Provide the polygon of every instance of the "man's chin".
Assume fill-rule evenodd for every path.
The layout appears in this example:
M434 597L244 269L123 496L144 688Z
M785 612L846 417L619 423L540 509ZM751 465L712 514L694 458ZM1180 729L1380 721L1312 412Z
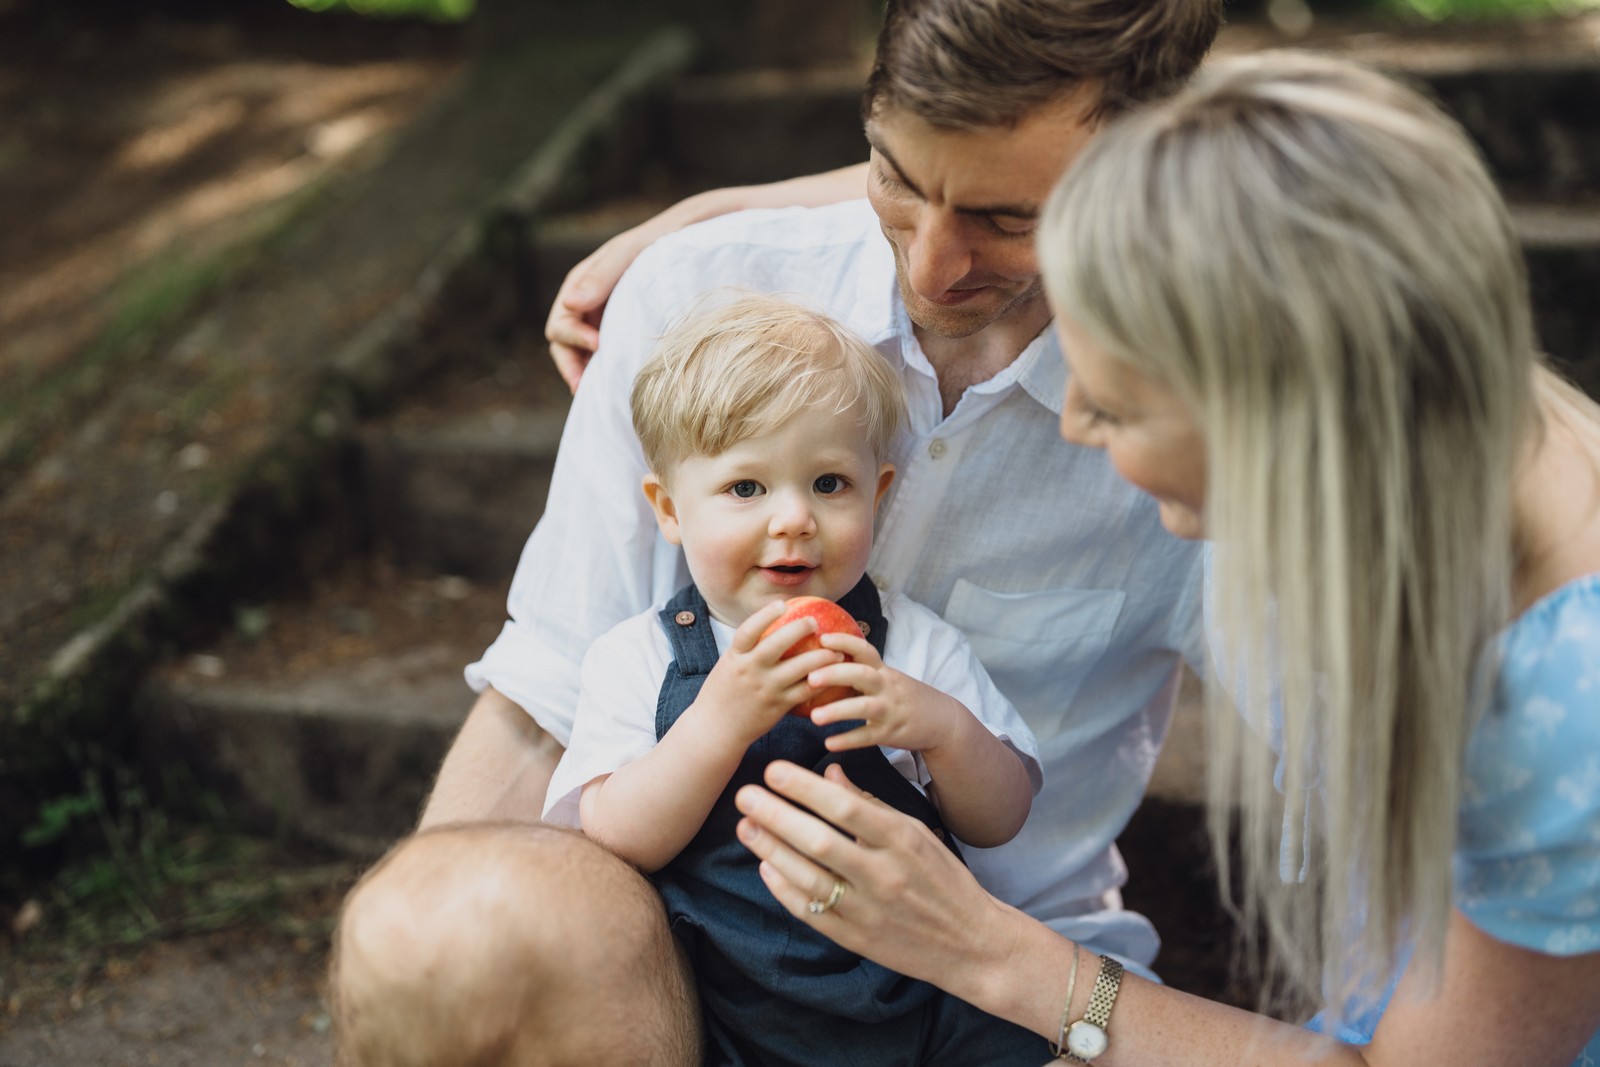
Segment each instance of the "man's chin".
M1011 306L1011 302L996 300L987 293L958 306L941 306L913 294L908 294L905 303L908 316L919 329L946 339L959 339L972 336L998 321Z
M1037 283L1020 292L992 286L984 287L959 304L943 305L930 301L909 288L902 277L898 278L901 296L909 318L918 329L942 338L954 340L971 337L1013 314L1031 306L1034 297L1042 298L1042 292Z

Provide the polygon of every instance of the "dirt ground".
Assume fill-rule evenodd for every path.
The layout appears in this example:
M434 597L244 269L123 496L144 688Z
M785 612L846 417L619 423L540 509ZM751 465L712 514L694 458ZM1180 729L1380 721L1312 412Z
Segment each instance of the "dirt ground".
M54 4L0 0L0 400L54 385L48 399L66 401L66 415L93 385L82 381L86 357L159 318L214 267L295 197L401 125L448 83L461 67L460 29L311 15L278 0L232 0L226 4ZM44 403L19 413L0 405L0 444L11 445L46 428Z
M322 997L326 958L326 925L340 898L341 887L303 896L274 923L248 922L211 934L155 941L131 951L109 949L72 953L45 953L0 967L0 1062L6 1067L212 1067L253 1064L281 1067L325 1067L332 1062L330 1020ZM296 917L310 933L291 933L287 919Z

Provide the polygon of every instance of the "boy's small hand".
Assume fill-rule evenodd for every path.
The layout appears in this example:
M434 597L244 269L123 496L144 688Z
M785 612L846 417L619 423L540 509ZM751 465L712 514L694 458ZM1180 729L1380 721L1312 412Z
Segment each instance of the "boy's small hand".
M840 700L814 710L810 718L817 725L860 719L867 720L863 726L828 738L825 743L830 752L880 745L924 752L938 748L959 734L960 716L971 715L959 701L885 664L871 643L858 636L826 633L819 638L825 648L845 654L854 660L816 668L808 679L814 687L842 686L855 689L861 695Z
M725 728L745 748L816 691L806 678L815 670L840 662L840 652L820 648L785 660L782 655L803 636L816 632L817 624L813 619L800 619L785 625L763 639L762 631L784 613L784 603L776 600L748 618L735 632L728 647L706 679L694 705L719 728Z

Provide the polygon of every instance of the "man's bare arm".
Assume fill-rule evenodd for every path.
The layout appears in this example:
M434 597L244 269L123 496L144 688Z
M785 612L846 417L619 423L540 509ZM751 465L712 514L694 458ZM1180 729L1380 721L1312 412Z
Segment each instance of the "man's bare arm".
M481 692L446 756L422 815L419 829L447 823L493 819L539 821L550 777L564 749L519 706L491 687Z

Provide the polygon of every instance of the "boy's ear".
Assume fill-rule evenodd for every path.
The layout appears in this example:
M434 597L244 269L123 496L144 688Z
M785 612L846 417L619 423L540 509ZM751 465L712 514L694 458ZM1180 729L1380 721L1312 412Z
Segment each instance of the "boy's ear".
M644 493L653 510L659 528L664 538L671 544L682 545L679 525L674 504L665 483L653 473L647 473L643 479L642 484Z
M874 512L894 480L896 470L892 463L883 463L880 468L876 492L874 500Z

